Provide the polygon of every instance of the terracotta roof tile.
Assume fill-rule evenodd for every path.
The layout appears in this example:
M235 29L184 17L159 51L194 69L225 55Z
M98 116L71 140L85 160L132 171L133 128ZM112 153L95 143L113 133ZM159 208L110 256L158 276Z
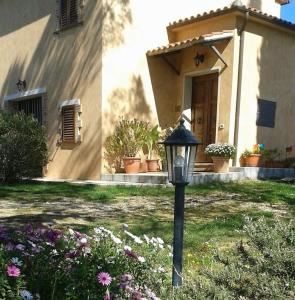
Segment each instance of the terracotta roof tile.
M230 6L224 6L226 7L215 9L217 10L212 10L208 12L204 12L203 14L197 14L196 16L192 16L189 18L181 19L177 21L175 21L169 24L168 29L171 28L177 27L195 22L201 20L205 18L211 17L229 12L234 11L248 12L254 16L262 18L266 20L288 28L292 30L295 30L295 24L284 20L269 14L263 12L257 9L244 6L239 6L235 4L234 4Z
M161 46L147 52L147 56L152 56L161 54L169 52L171 52L171 50L176 51L184 48L189 47L199 42L206 40L206 39L211 37L222 38L230 38L233 36L233 32L230 30L227 30L219 32L214 32L196 37L195 37L177 42L171 43L165 46Z

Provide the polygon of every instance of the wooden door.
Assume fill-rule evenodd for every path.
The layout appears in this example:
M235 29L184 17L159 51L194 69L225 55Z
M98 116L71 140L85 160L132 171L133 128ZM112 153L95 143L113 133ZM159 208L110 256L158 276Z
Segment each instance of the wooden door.
M199 145L196 158L197 162L211 162L210 158L204 152L206 146L212 143L215 143L216 135L217 102L218 90L218 73L215 73L206 75L192 78L192 131L196 136L202 143L202 145Z

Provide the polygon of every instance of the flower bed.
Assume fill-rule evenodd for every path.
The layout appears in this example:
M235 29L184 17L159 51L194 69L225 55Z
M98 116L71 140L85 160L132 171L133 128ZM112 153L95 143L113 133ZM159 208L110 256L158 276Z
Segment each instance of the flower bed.
M158 299L155 292L160 291L162 285L168 283L169 277L164 268L165 264L170 264L171 249L160 238L136 237L125 228L121 236L116 236L110 231L102 227L96 228L90 236L70 229L65 232L59 230L42 228L34 229L31 225L20 230L12 231L0 227L0 299L132 299Z

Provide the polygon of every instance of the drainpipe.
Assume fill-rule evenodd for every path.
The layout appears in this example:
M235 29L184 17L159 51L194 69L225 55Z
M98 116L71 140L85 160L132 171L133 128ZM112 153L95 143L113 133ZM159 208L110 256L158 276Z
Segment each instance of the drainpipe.
M240 37L239 50L239 54L238 75L237 89L236 102L235 122L234 135L234 144L236 148L238 146L239 138L238 133L239 129L240 109L241 104L242 84L243 60L244 55L245 35L245 29L248 22L249 16L249 12L246 12L245 17L245 19L243 25L238 30L238 34ZM237 157L235 157L233 161L233 165L237 167Z

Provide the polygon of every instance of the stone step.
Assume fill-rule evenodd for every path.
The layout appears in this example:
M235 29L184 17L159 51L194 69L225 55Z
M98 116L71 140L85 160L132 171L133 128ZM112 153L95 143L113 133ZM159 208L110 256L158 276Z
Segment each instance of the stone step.
M195 166L194 171L197 172L212 172L213 170L213 163L209 163L205 162L206 163L201 163L197 162L196 164L195 162Z

